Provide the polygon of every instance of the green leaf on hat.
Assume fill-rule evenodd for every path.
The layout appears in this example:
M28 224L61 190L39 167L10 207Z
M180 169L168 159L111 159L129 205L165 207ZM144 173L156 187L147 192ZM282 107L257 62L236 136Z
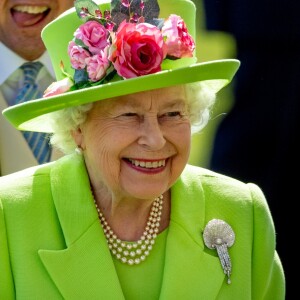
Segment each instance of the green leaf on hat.
M97 18L95 19L99 18L97 11L98 13L99 11L99 6L94 2L90 0L75 0L74 3L74 4L77 14L82 21L85 22L90 19ZM82 14L83 10L83 8L86 13L86 15L84 15Z
M129 7L122 4L123 0L111 0L111 16L113 21L116 25L117 28L123 20L129 21L131 17L135 14L144 18L144 22L149 23L154 25L156 19L158 18L160 10L157 0L143 0L145 1L137 0L129 0ZM145 9L141 9L141 3L142 1Z
M75 72L74 76L74 80L76 85L80 86L85 83L88 82L88 75L85 69L76 69Z

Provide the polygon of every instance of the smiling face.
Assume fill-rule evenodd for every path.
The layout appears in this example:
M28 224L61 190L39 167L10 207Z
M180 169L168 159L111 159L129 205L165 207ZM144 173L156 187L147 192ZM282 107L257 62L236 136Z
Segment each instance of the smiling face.
M41 31L46 24L47 24L60 14L69 8L73 6L73 0L0 0L0 41L4 43L9 48L22 57L27 60L33 60L41 56L45 49L44 45L41 39Z
M185 91L183 85L118 97L114 99L100 101L95 103L92 109L88 114L86 122L73 134L76 144L82 147L93 189L106 189L117 197L131 197L145 199L151 199L161 194L170 188L180 175L188 160L190 151L191 129L185 97Z

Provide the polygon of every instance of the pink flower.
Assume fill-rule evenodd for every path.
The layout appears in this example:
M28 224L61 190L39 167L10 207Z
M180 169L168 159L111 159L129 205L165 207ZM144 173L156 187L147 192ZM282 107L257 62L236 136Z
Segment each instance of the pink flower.
M90 57L90 53L80 46L79 46L73 41L71 41L68 46L68 54L69 54L72 67L76 69L83 69L87 66L86 65L85 59L89 57Z
M107 49L106 49L100 53L86 59L87 68L87 72L90 80L94 82L101 80L106 74L106 72L110 65L110 62L107 57Z
M74 34L75 38L79 39L80 40L88 47L89 51L93 54L99 54L101 50L103 50L109 43L108 39L109 37L109 31L102 25L99 22L95 21L88 21L77 29Z
M165 42L168 48L167 55L174 58L191 57L193 56L193 52L195 48L195 44L193 38L188 32L186 25L181 17L176 15L172 14L165 22L162 28L162 35L166 38Z
M66 92L70 90L70 89L74 84L72 80L68 77L56 82L53 82L45 91L43 97L48 97L61 94Z
M166 47L160 30L156 27L150 24L144 23L134 24L123 21L120 25L113 40L112 47L110 50L110 54L109 58L112 62L119 75L126 79L158 72L161 71L161 64L166 55Z

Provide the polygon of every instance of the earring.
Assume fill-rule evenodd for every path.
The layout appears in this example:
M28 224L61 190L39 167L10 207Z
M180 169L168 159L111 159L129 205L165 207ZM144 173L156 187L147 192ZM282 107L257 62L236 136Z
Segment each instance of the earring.
M82 155L83 151L81 147L79 146L78 145L75 149L76 154L81 155Z

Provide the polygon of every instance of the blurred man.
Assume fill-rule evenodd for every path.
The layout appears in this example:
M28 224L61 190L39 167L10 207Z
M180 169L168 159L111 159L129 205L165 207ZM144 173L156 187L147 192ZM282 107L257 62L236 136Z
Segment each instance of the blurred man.
M44 45L41 39L41 31L46 24L73 5L73 0L46 0L42 1L34 0L1 0L0 3L0 102L0 111L11 105L15 104L16 97L24 82L24 73L20 67L27 62L39 61L42 65L35 80L41 93L54 81L54 75L48 55L45 51ZM38 164L38 162L22 133L14 129L0 114L0 176L31 166ZM50 160L57 158L58 153L50 153Z

